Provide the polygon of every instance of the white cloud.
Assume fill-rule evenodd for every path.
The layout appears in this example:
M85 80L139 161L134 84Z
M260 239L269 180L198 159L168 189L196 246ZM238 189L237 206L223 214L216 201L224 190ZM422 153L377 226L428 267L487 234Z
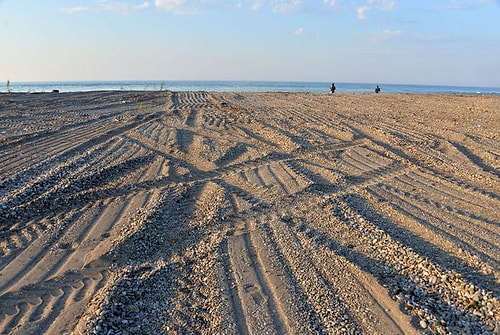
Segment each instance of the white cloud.
M397 1L393 0L379 0L381 1L376 1L376 8L380 9L382 11L392 11L396 9L397 5Z
M328 6L332 7L336 5L338 2L338 0L323 0L323 3Z
M127 15L132 13L133 12L143 10L149 7L151 5L147 1L141 4L133 5L132 5L128 3L118 2L101 1L100 0L101 4L99 7L100 10L109 11L111 11Z
M203 6L203 1L179 0L155 0L155 4L157 8L163 11L179 15L182 14L199 14L202 10Z
M359 5L355 7L357 14L358 19L366 19L366 13L371 10L378 10L386 12L395 10L397 6L397 1L393 0L366 0L366 3L363 5Z
M155 6L165 11L170 12L174 12L180 10L185 6L186 2L185 0L155 0Z
M107 11L115 12L126 15L133 13L133 12L143 10L149 8L150 4L147 0L141 4L132 5L128 3L122 2L103 0L96 0L96 7L86 7L80 6L69 8L60 8L59 11L70 14L86 11L100 12Z
M282 13L286 13L293 12L299 10L302 6L302 0L273 0L272 3L272 8L273 12Z
M136 5L133 7L135 10L139 10L146 9L150 7L150 3L147 1L142 4Z
M420 38L422 41L429 42L439 42L446 41L448 38L442 35L427 35L429 36L424 36Z
M382 31L382 36L389 37L387 38L397 37L401 36L402 32L401 30L392 30L386 29Z
M363 20L361 19L366 19L366 17L365 12L370 9L370 6L361 6L357 8L356 9L358 19Z
M250 7L252 11L256 11L260 10L261 7L265 4L265 0L255 0L254 2L253 0L250 6ZM240 6L240 8L242 7L244 6Z
M77 6L70 8L60 8L59 12L74 13L86 11L101 12L108 11L128 15L154 6L159 10L169 13L176 14L198 14L207 10L224 8L243 9L254 11L266 10L270 10L275 13L289 13L306 12L313 13L320 10L318 6L336 7L340 7L348 1L344 0L237 0L233 1L217 0L152 0L141 2L141 0L130 1L108 0L95 0L93 6ZM368 11L374 10L389 11L396 9L396 0L353 0L357 13L358 19L366 19Z
M304 29L305 28L301 27L297 29L294 33L295 35L299 35L303 33Z
M400 30L395 30L385 29L385 30L373 34L372 37L372 41L375 42L382 40L387 40L394 39L399 37L404 33Z
M282 14L291 13L303 12L312 13L318 13L325 8L321 8L321 4L328 7L337 7L342 4L344 0L238 0L236 8L250 8L254 11L262 10L264 8L269 9L275 13L284 13ZM223 0L213 0L217 2L223 2Z
M88 11L92 9L88 7L76 6L78 7L66 8L61 8L57 10L60 12L71 14L79 12Z

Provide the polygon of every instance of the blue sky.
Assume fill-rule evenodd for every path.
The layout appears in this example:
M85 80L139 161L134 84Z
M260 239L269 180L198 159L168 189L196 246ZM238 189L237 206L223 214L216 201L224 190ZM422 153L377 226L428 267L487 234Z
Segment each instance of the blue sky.
M500 0L438 0L434 1L384 0L135 0L124 1L104 0L0 0L0 81L107 80L254 80L350 82L487 86L500 87Z

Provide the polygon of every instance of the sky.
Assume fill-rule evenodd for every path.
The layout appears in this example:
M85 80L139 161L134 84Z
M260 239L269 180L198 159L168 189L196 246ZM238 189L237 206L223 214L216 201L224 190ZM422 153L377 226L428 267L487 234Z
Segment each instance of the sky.
M475 86L500 87L500 0L215 0L0 0L0 82L39 81L122 80L237 80L343 82Z

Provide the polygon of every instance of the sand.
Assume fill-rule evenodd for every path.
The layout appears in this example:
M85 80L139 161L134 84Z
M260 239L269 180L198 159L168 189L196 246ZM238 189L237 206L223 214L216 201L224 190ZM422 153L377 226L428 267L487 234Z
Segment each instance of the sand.
M500 97L456 95L177 92L118 92L0 94L0 333L5 334L500 334L500 174Z

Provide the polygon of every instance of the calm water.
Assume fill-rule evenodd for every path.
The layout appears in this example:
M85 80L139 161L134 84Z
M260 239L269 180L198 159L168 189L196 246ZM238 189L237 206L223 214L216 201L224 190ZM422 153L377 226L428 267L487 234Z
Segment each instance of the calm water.
M104 90L143 91L167 90L176 91L196 91L261 92L329 92L330 82L282 82L260 81L75 81L73 82L10 82L10 91L15 92L50 92L56 88L61 92L100 91ZM481 87L442 86L420 85L380 84L383 93L406 93L427 94L431 93L462 94L500 95L500 88ZM336 82L336 93L373 93L376 84L371 83L346 83ZM0 86L0 92L8 92L6 83Z

